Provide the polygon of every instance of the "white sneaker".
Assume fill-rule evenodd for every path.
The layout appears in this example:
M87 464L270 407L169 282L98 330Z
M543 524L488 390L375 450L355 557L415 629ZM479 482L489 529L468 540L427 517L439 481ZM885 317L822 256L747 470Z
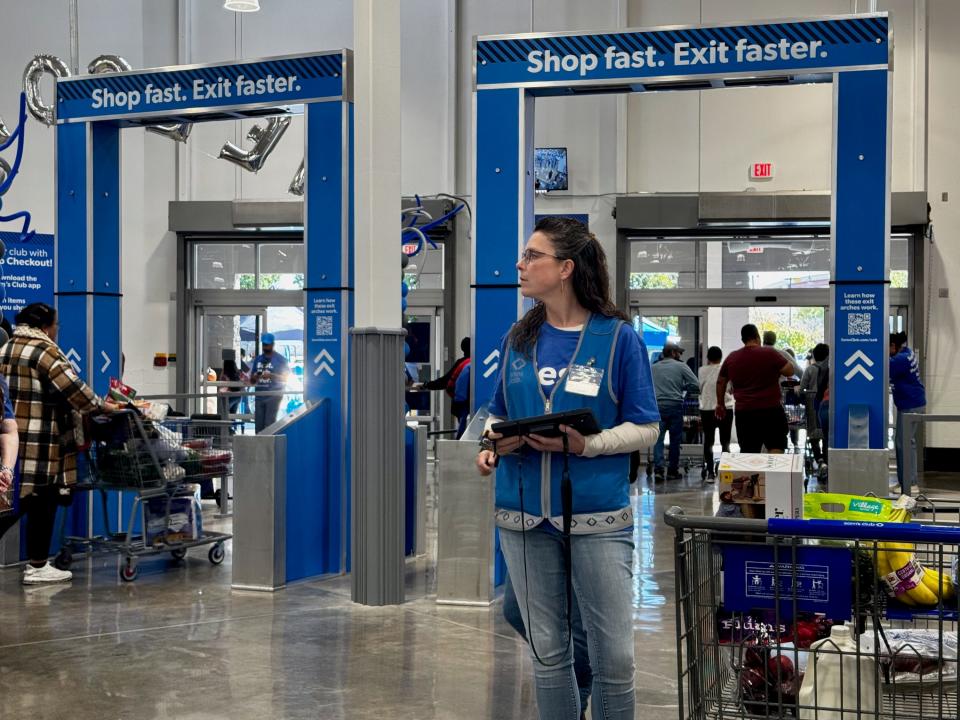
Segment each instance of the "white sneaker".
M49 563L39 568L28 564L24 570L22 582L25 585L36 585L65 582L72 580L72 572L59 570Z

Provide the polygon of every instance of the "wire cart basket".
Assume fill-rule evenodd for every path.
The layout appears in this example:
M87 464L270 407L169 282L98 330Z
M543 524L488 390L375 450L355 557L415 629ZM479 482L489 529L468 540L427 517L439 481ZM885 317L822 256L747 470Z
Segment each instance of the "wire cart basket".
M953 582L960 536L957 507L952 508L953 524L933 522L891 523L779 519L757 520L685 516L680 507L667 510L664 521L675 530L679 719L798 718L805 720L925 720L960 717L957 639L958 599ZM886 573L904 554L911 555L909 568L927 579L903 594L887 593L888 582L906 581L903 572Z
M190 548L209 545L208 559L214 564L221 564L225 558L224 543L232 535L205 530L195 485L213 477L225 480L233 473L233 457L231 449L232 425L231 421L173 418L157 421L146 418L136 409L126 409L94 417L91 424L92 443L86 457L89 480L76 488L99 494L103 515L104 533L90 537L64 536L54 564L61 569L69 568L75 552L100 550L117 553L124 557L119 576L129 583L139 576L138 557L168 552L177 560L182 560ZM112 531L108 497L111 491L120 491L134 495L125 531Z

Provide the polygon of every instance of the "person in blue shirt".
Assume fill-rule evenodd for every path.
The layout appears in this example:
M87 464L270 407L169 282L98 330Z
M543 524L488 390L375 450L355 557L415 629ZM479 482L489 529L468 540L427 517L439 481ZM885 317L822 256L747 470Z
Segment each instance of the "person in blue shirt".
M282 398L279 392L283 392L289 371L289 366L286 358L275 351L275 337L270 333L264 333L261 337L262 352L252 361L249 383L255 387L255 427L257 434L276 421Z
M926 404L925 387L920 379L918 359L914 351L906 345L907 335L903 332L892 334L889 341L889 380L892 387L893 400L897 411L895 442L898 480L903 491L908 493L909 489L903 485L903 447L904 443L902 413L924 413ZM910 451L916 460L916 437L910 437ZM911 486L916 484L917 478L910 478ZM914 468L918 467L914 461Z
M652 446L659 435L659 418L647 351L623 313L611 302L606 257L600 244L581 222L561 217L547 217L538 223L517 264L522 295L537 301L504 338L495 395L489 404L490 423L585 408L592 411L602 431L585 437L572 428L560 426L561 437L530 436L505 438L486 428L476 463L481 475L495 474L495 518L531 650L540 719L577 720L582 710L573 664L573 617L578 607L591 651L594 717L623 720L635 718L634 634L632 616L633 508L629 495L629 453ZM567 597L572 585L575 602Z

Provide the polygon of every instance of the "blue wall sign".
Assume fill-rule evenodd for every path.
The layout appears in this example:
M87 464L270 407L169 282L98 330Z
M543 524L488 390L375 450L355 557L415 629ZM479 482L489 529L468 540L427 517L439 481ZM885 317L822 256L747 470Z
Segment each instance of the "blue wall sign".
M181 112L192 119L206 111L266 107L339 97L343 95L344 51L292 57L280 57L248 62L238 62L80 76L57 80L56 122L157 116L169 119Z
M35 302L42 302L52 305L54 301L54 236L49 234L36 234L25 240L20 233L0 232L0 239L6 248L6 254L0 262L3 292L0 298L0 311L12 324L15 315L24 307Z
M837 547L779 546L775 557L773 545L739 545L723 544L722 549L724 565L723 576L723 602L725 610L749 612L759 609L773 608L779 598L781 616L787 619L792 617L795 599L797 610L823 613L832 620L849 620L851 613L851 578L852 558L850 549Z
M882 400L886 390L887 364L886 325L884 307L884 285L875 283L862 284L839 284L834 286L835 330L835 344L831 371L834 388L831 398L835 419L833 429L834 447L866 448L880 447L886 431Z
M476 68L477 86L536 86L547 82L566 86L600 83L642 81L648 78L685 77L767 73L788 70L792 73L826 73L840 67L887 68L890 51L888 18L884 15L862 16L793 22L705 27L700 26L599 34L524 35L480 38L477 43Z

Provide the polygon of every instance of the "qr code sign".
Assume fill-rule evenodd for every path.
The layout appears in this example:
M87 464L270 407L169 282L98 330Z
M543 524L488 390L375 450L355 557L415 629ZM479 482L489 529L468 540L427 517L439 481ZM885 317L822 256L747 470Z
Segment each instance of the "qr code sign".
M316 330L315 335L319 337L330 336L334 334L333 315L318 315L316 318Z
M870 335L872 330L871 325L871 315L868 313L849 313L847 323L847 334L851 336L865 336Z

